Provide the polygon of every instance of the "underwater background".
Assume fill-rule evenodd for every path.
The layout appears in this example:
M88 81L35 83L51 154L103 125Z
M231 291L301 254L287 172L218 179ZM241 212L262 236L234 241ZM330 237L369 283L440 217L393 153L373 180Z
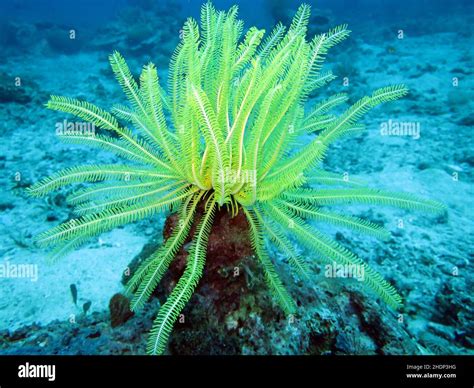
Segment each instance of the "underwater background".
M328 279L316 272L311 285L293 281L288 273L282 278L302 311L295 322L288 322L272 301L261 276L249 261L245 276L250 291L239 307L231 312L212 310L206 298L206 288L192 298L185 310L186 321L177 324L170 340L170 354L474 354L473 188L474 64L474 5L473 1L393 0L322 0L305 2L312 5L309 37L342 23L348 23L352 37L331 51L325 66L338 77L315 97L317 101L337 92L347 92L352 101L373 90L389 84L405 83L411 91L407 97L374 110L364 119L367 129L364 133L338 142L330 151L324 165L328 170L359 177L374 187L412 193L445 203L448 215L434 219L419 213L387 208L354 207L353 213L383 224L393 233L390 241L382 242L344 231L326 230L390 281L404 298L404 307L399 313L376 301L357 281ZM65 190L55 192L42 201L29 198L23 190L37 180L60 169L88 163L115 163L119 160L105 152L57 142L56 128L71 117L46 110L44 104L52 93L88 100L106 109L125 100L106 59L113 50L121 51L136 76L149 60L157 65L161 79L165 79L170 56L179 42L181 25L189 15L198 19L201 1L112 0L0 1L0 321L0 354L145 354L146 337L165 291L160 289L141 314L130 315L121 296L124 269L161 243L166 215L115 229L56 263L48 265L45 252L34 245L32 237L70 217L71 209L65 201ZM239 4L239 16L248 28L254 25L268 30L280 20L287 25L301 2L286 0L221 1L213 1L218 10Z

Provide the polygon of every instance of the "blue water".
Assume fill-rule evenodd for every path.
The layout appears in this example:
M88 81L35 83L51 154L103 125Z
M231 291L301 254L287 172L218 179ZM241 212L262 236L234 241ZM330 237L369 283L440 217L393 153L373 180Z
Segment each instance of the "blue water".
M16 51L12 46L4 55L21 55L22 50L36 48L43 52L48 47L39 47L42 38L49 35L56 27L66 31L75 30L77 42L93 42L104 34L103 28L118 18L125 21L123 28L133 30L138 26L142 28L165 29L170 28L159 23L159 17L143 19L141 14L146 13L161 15L168 14L181 25L189 16L199 19L201 1L189 0L165 0L161 1L145 0L111 0L98 2L93 0L16 0L12 1L0 0L0 43L18 46ZM421 34L436 31L447 32L466 31L472 23L474 4L471 0L421 0L417 1L401 0L352 0L322 0L318 1L310 0L306 2L313 7L313 15L320 16L311 22L316 32L323 32L330 26L348 23L355 34L373 24L384 25L394 30L407 28L411 34ZM246 27L255 25L268 31L279 21L287 25L301 2L290 0L218 0L213 3L220 9L226 9L237 3L239 7L239 15L245 22ZM446 20L431 24L428 32L422 26L429 18L443 16ZM446 22L450 15L462 14L464 17L460 25ZM24 37L28 32L27 24L35 26L34 36ZM171 40L177 41L177 36L172 36Z
M162 0L158 1L148 0L109 0L105 1L85 0L1 0L0 5L0 20L2 24L8 21L13 22L23 21L36 22L48 22L67 25L78 25L88 28L93 28L101 25L117 15L120 11L129 6L140 7L147 10L158 4L164 6L171 4L180 8L179 13L172 15L184 18L190 16L198 17L201 2L194 0ZM472 13L473 3L469 0L420 0L414 1L400 0L309 0L304 2L313 7L332 11L339 19L354 23L365 23L370 20L387 23L425 18L433 14L449 14L461 11L467 16ZM240 14L248 25L257 25L266 26L274 22L273 10L286 8L296 10L301 2L292 0L217 0L213 2L217 8L225 9L235 4L239 4Z

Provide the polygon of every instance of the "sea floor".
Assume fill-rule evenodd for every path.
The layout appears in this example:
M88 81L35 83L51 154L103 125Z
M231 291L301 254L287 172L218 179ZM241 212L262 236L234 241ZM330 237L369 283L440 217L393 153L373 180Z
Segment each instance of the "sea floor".
M406 36L402 39L385 27L372 26L331 53L329 63L338 77L330 88L334 92L346 91L355 98L383 85L405 82L411 91L406 98L371 112L365 120L366 133L340 141L330 149L325 165L326 169L363 178L373 187L412 193L446 203L448 216L435 218L420 213L382 208L350 208L351 213L381 222L394 233L389 242L381 242L341 230L329 232L385 276L402 294L405 306L399 313L371 299L371 295L352 282L323 279L315 275L316 289L300 282L287 284L289 289L301 302L301 325L289 329L284 318L270 318L261 311L266 302L243 318L222 324L214 333L216 341L221 341L228 331L235 338L233 352L246 354L359 353L474 354L473 260L474 158L473 151L474 69L471 29L463 32L433 31ZM98 46L65 55L40 48L4 57L0 63L0 164L2 168L0 204L0 255L3 265L36 264L38 278L0 278L0 353L15 354L141 354L145 352L145 337L158 306L155 298L144 312L118 327L110 328L108 311L110 298L124 288L121 282L123 271L152 237L161 236L165 215L112 231L54 264L47 264L45 252L33 245L32 237L68 218L72 212L64 201L66 190L55 193L45 199L29 199L24 190L28 185L59 169L90 163L117 163L117 159L104 152L58 143L54 126L66 118L43 107L50 93L83 98L106 108L124 101L107 64L107 51ZM380 132L388 123L408 123L420 131L399 135ZM136 73L149 57L139 51L129 62ZM322 322L329 322L332 343L318 342L324 334ZM195 301L188 307L197 318L204 308ZM217 346L212 352L212 335L206 339L211 353L231 352ZM78 296L75 305L70 292L71 283L77 286ZM395 339L385 340L391 330L398 334L399 348ZM255 305L259 305L259 298L266 290L256 290ZM181 345L174 348L184 352L195 353ZM89 310L84 315L83 304L91 301ZM347 327L354 329L348 341ZM343 77L348 77L349 85L343 86ZM162 67L164 54L158 59ZM15 86L19 76L22 85ZM159 72L165 77L165 67Z

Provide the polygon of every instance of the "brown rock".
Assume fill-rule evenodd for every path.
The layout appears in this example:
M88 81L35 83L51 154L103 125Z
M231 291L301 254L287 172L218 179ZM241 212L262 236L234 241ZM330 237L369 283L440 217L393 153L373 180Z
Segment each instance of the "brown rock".
M242 210L234 217L224 208L216 212L209 239L206 258L206 263L203 276L199 283L197 294L201 293L205 287L205 299L213 301L214 311L218 313L218 318L222 323L226 315L239 308L241 296L249 292L245 275L246 270L250 264L248 259L253 253L249 238L248 225L246 218ZM170 291L176 283L184 270L188 253L185 248L192 241L192 237L203 213L202 205L197 211L194 222L188 238L171 265L169 271L168 284L164 285ZM167 219L164 227L163 236L165 240L169 237L178 223L178 215L172 214Z
M133 312L129 309L130 303L128 298L122 294L118 293L111 298L109 305L110 314L111 322L111 326L116 327L121 325L126 322L129 318L133 316Z

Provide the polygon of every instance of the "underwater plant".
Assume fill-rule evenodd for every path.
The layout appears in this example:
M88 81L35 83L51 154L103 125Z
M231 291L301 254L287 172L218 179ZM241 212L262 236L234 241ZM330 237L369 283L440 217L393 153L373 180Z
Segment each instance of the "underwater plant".
M38 235L37 242L43 247L53 246L52 259L58 258L103 232L171 209L179 215L179 225L172 234L135 272L127 285L128 294L133 296L130 309L136 311L146 303L190 232L199 205L205 209L193 235L184 272L158 313L146 346L149 354L163 354L174 324L195 290L205 268L208 239L216 209L223 209L233 214L243 210L248 222L249 235L256 258L263 269L268 286L286 314L295 314L296 305L282 283L265 247L268 238L286 257L297 274L308 276L308 263L294 246L298 243L310 250L320 262L362 266L365 272L364 283L392 308L401 306L401 298L393 287L363 261L338 243L309 224L311 220L332 224L383 239L389 238L389 232L378 224L325 209L326 206L353 203L394 206L399 208L439 213L444 211L443 204L409 195L367 188L355 180L348 180L321 168L330 144L347 135L361 132L364 127L358 123L364 114L380 104L403 97L408 92L404 85L384 87L362 98L340 114L330 113L332 109L349 100L345 94L337 94L316 104L311 103L310 95L335 77L329 72L322 72L322 66L329 49L345 39L350 34L345 24L306 41L306 33L310 10L309 5L301 5L288 29L279 23L265 40L263 31L252 26L242 39L243 24L237 17L236 5L226 12L216 10L211 3L205 3L201 11L201 27L191 17L185 22L181 41L171 59L167 93L160 85L156 68L152 63L144 66L138 84L122 56L116 51L110 57L111 67L129 102L129 106L117 105L109 113L93 104L67 97L52 96L46 106L50 109L71 114L93 124L102 131L94 136L75 135L61 136L65 142L92 146L107 150L129 162L122 164L105 165L95 164L68 168L42 180L27 189L30 195L39 197L71 184L102 182L75 190L66 198L79 216Z

